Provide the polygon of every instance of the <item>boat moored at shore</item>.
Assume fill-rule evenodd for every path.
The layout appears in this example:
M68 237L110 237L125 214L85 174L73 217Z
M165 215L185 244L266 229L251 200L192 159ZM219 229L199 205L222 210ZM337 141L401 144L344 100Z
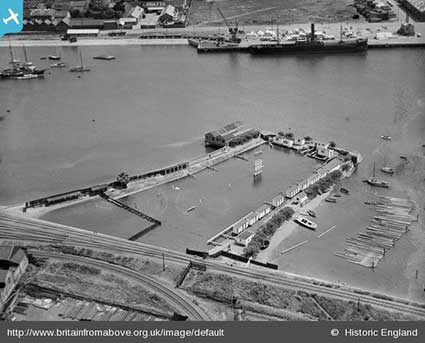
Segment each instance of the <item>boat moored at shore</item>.
M317 226L317 224L306 218L302 216L298 215L297 214L294 218L294 221L298 224L307 228L311 230L316 230Z
M298 39L294 41L270 42L254 44L248 47L248 51L252 54L256 55L279 54L283 55L292 53L299 54L304 53L308 54L321 53L346 53L363 52L367 50L368 46L368 40L365 38L353 38L336 40L320 40L316 38L314 24L311 24L311 31L305 39Z

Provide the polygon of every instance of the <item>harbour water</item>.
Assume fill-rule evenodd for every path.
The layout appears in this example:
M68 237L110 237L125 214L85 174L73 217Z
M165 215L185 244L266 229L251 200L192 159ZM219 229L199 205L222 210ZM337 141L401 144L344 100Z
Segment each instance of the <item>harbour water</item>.
M338 227L309 249L307 245L283 258L275 257L282 270L331 279L405 296L413 286L406 269L418 247L418 236L406 235L383 263L374 271L350 264L332 254L343 246L345 236L362 230L371 213L365 206L359 206L367 195L361 179L371 174L372 157L380 162L385 154L392 159L388 145L409 151L425 138L425 51L420 49L372 50L363 55L265 57L256 59L246 54L198 55L195 50L187 46L83 47L84 62L93 70L83 75L70 74L67 69L50 70L45 80L0 81L0 205L8 205L112 179L122 170L134 174L204 154L202 135L231 121L240 120L253 127L294 132L298 136L309 135L324 141L334 140L339 145L361 152L366 159L351 182L356 192L337 204L323 204L318 212L323 231L334 224ZM183 241L198 246L232 219L257 207L276 187L279 191L294 180L288 180L293 168L303 176L315 164L311 162L283 163L277 151L268 153L266 166L276 173L257 188L244 170L236 168L247 162L235 159L219 166L223 173L203 172L195 179L185 179L173 184L184 192L175 192L168 184L125 200L141 209L148 206L150 215L176 216L176 223L167 229L160 228L145 236L145 241L183 250ZM108 233L119 233L122 223L130 234L135 226L141 227L140 220L107 203L93 202L84 207L76 207L51 213L46 217L99 231L103 226ZM57 49L64 61L72 65L78 64L78 50L74 47ZM55 53L54 48L33 48L27 50L34 63L43 66L40 57ZM188 213L183 213L205 194L211 194L211 205L208 210L200 208ZM306 239L301 231L282 244L283 249ZM116 55L116 61L94 61L91 57L100 54ZM0 65L6 67L8 59L8 49L0 48ZM220 201L231 183L235 185L228 204ZM182 224L186 215L194 217L193 226L185 229ZM384 143L378 138L382 134L393 136L391 143ZM167 210L162 207L164 194L170 194ZM15 48L18 59L23 59L22 52ZM208 222L207 233L199 235ZM280 184L278 167L283 171ZM411 121L418 124L407 130ZM237 179L229 181L219 175Z

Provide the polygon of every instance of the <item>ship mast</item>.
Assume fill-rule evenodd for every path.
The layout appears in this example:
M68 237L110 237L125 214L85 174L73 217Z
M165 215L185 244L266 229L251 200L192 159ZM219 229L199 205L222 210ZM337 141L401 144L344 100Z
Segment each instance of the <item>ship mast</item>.
M82 69L83 67L83 61L81 49L80 49L79 53L80 51L80 65Z
M276 36L277 39L277 42L280 43L279 27L279 26L277 22L276 34L277 38Z
M23 46L24 57L26 64L28 61L28 59L27 52L24 44Z
M10 62L10 64L14 67L15 65L13 53L10 40L10 37L8 37L9 45Z

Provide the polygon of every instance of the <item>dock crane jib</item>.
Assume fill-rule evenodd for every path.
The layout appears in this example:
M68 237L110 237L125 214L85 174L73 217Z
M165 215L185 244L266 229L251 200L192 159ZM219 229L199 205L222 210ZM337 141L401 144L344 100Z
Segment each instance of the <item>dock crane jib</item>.
M217 10L223 19L224 22L228 29L231 39L232 42L235 42L240 43L241 39L237 37L237 36L239 32L237 20L235 26L231 26L222 12L218 6L217 5Z

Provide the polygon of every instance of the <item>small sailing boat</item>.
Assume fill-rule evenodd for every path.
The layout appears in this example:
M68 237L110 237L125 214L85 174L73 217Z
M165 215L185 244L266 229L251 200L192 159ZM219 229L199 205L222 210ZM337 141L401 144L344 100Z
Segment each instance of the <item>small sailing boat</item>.
M52 68L62 68L66 67L66 64L63 62L56 62L58 63L53 63L49 66Z
M37 78L43 76L45 69L40 69L32 65L28 60L25 48L24 46L24 52L26 63L22 64L18 61L14 59L13 52L9 38L9 45L10 63L11 67L0 71L0 79L6 79L25 80Z
M48 58L50 60L60 60L61 58L61 57L57 52L57 48L55 48L55 55L49 55Z
M395 169L389 166L385 163L385 156L384 159L384 166L381 168L379 169L383 172L391 175L395 173Z
M82 53L80 49L79 53L80 57L80 64L81 65L77 66L70 67L69 71L72 72L87 72L91 70L89 67L84 66L83 62Z
M33 66L33 63L32 62L28 60L28 57L26 49L24 45L22 47L23 49L25 62L23 64L24 68L25 67Z
M308 211L307 209L307 214L312 217L316 217L316 215L314 211L310 209Z
M365 182L372 186L384 188L389 188L389 182L381 180L375 178L375 164L374 162L373 169L373 177L362 181Z
M114 60L115 58L115 56L111 55L97 55L93 57L93 59L106 60Z
M349 190L345 188L341 187L340 190L341 193L343 193L347 195L349 194Z
M26 77L21 79L31 79L39 77L43 77L46 70L47 69L43 69L39 68L32 63L28 58L27 50L26 49L24 45L21 47L23 47L24 57L25 61L20 67L25 73L30 74L25 76ZM32 76L36 75L35 76L35 77Z

